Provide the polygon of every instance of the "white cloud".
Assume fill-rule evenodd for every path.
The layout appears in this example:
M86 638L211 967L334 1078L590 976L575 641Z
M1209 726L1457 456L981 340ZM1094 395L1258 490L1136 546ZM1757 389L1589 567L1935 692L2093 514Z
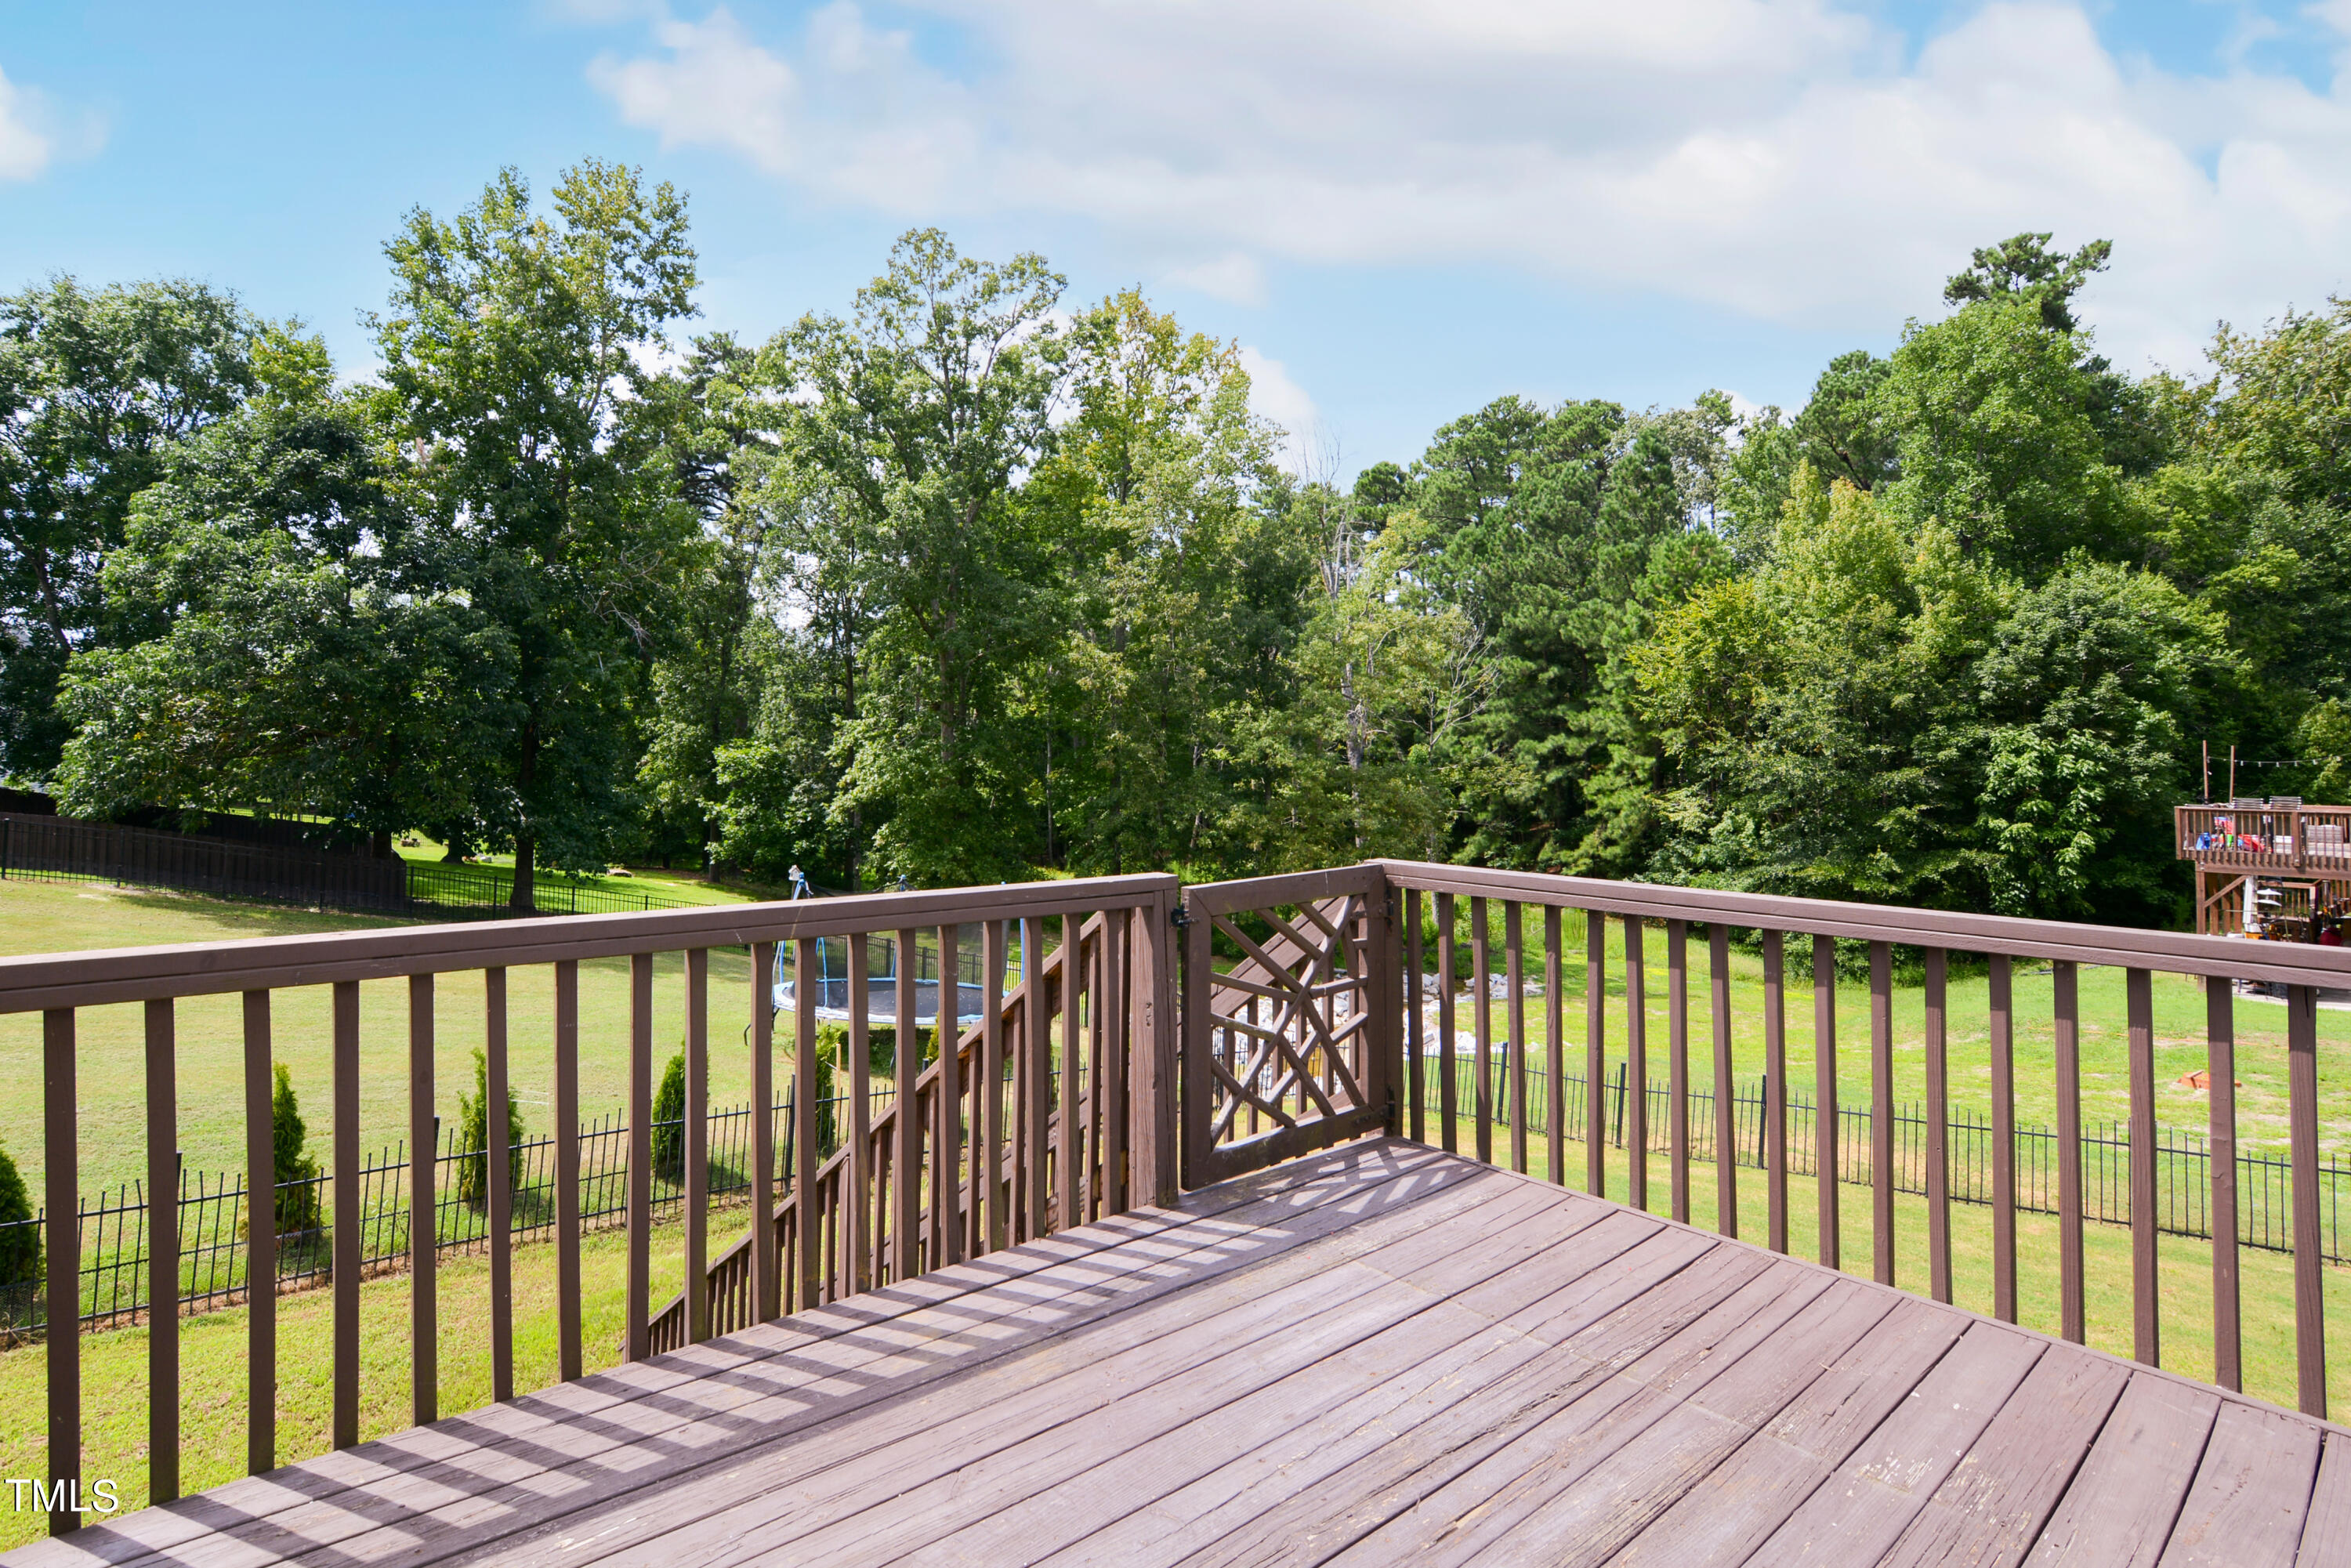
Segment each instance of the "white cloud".
M0 73L0 180L30 180L44 172L55 152L54 140L35 126L40 117L40 106L32 92L10 83L4 73Z
M1279 458L1283 467L1294 473L1303 473L1306 464L1313 457L1322 438L1320 416L1313 399L1290 374L1283 363L1244 343L1238 347L1242 368L1250 378L1250 405L1253 411L1281 427L1285 434Z
M1268 300L1268 287L1264 271L1258 259L1244 251L1232 251L1207 261L1174 268L1165 275L1165 281L1230 303L1249 307L1263 306Z
M1073 0L922 0L934 20L965 30L977 67L956 75L925 61L907 30L876 26L852 0L835 0L792 37L756 39L723 7L695 22L660 14L636 57L600 59L592 76L627 120L674 142L723 146L829 199L923 218L1026 212L1084 215L1164 262L1169 280L1245 303L1264 298L1264 256L1314 263L1499 263L1583 283L1650 289L1776 320L1865 330L1933 308L1938 286L1972 247L2026 227L2117 241L2116 268L2085 304L2112 353L2192 367L2216 317L2252 321L2343 288L2351 244L2351 71L2324 92L2234 62L2189 77L2115 58L2077 5L2014 0L1981 5L1914 54L1881 24L1822 0L1208 0L1108 7ZM2351 0L2308 12L2351 50Z

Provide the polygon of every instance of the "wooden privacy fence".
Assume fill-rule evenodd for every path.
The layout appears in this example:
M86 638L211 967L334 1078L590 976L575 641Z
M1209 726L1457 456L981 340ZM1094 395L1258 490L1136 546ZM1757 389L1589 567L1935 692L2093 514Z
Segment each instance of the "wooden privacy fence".
M142 1002L145 1026L151 1501L179 1496L181 1239L178 1233L175 1000L185 996L242 994L247 1189L272 1184L272 994L287 987L332 987L332 1192L359 1205L364 1192L359 1130L361 980L407 979L410 1144L434 1144L434 989L444 973L478 971L484 989L486 1104L507 1105L507 981L513 967L551 965L554 983L554 1230L559 1376L582 1375L579 963L625 955L631 961L624 1354L631 1359L1010 1244L1176 1191L1171 877L1151 875L685 910L262 939L0 960L0 1012L42 1014L47 1320L70 1322L80 1308L77 1012L90 1006ZM815 987L804 988L792 1028L791 1179L778 1200L774 1122L751 1117L751 1221L742 1243L710 1260L708 950L749 948L753 1024L746 1041L754 1105L776 1100L771 977L776 944L794 943L813 974L815 940L892 933L905 951L933 929L951 970L958 925L980 925L990 994L984 1019L926 1066L914 1049L899 1051L895 1100L871 1114L863 1024L852 1019L845 1146L820 1165ZM653 957L684 954L686 1016L683 1219L687 1291L658 1315L650 1300L653 1209ZM50 1530L76 1529L83 1420L79 1334L46 1336ZM332 1232L331 1441L339 1448L359 1441L362 1226ZM507 1161L487 1161L493 1397L513 1395L512 1183ZM277 1464L276 1298L255 1298L248 1325L247 1466L256 1474ZM413 1414L420 1425L439 1416L434 1238L420 1226L409 1235ZM412 1213L434 1206L434 1162L410 1164ZM274 1275L276 1239L266 1225L250 1234L248 1269ZM1015 925L1026 976L1003 985Z
M0 812L0 879L100 881L367 912L434 915L465 909L499 916L509 913L513 873L507 868L474 864L421 863L285 843L260 831L287 825L256 819L213 819L248 825L257 831L250 839L177 832L43 815ZM612 914L695 907L680 899L542 870L534 881L533 913L547 915Z
M411 900L404 862L85 821L67 818L0 812L0 878L90 878L226 895L285 900L331 907L404 913Z
M1821 1263L1841 1267L1840 1205L1851 1162L1840 1145L1838 943L1866 945L1871 1004L1863 1037L1869 1086L1867 1179L1875 1279L1896 1283L1893 948L1921 949L1925 969L1926 1188L1930 1294L1952 1300L1952 1196L1946 993L1949 953L1982 955L1989 969L1993 1313L2014 1322L2018 1305L2013 961L2047 962L2052 974L2060 1332L2076 1343L2085 1338L2084 1127L2082 1124L2078 972L2083 965L2120 967L2126 977L2129 1113L2126 1129L2134 1357L2156 1364L2161 1340L2152 973L2259 980L2287 988L2289 1245L2294 1258L2296 1379L2303 1411L2325 1414L2324 1301L2315 991L2351 984L2351 950L1388 861L1337 871L1187 888L1183 1109L1186 1185L1291 1156L1377 1124L1453 1151L1466 1130L1475 1157L1525 1172L1538 1139L1552 1180L1566 1181L1569 1037L1561 977L1562 912L1585 916L1583 1082L1606 1082L1607 926L1623 926L1625 1063L1632 1082L1649 1079L1650 940L1664 937L1667 1204L1685 1222L1690 1207L1693 1003L1718 1146L1735 1146L1729 941L1734 928L1758 934L1762 956L1766 1088L1761 1126L1768 1247L1788 1250L1790 1148L1786 946L1792 937L1811 942L1813 1071L1811 1161ZM2216 1381L2241 1388L2233 988L2206 986L2207 1144ZM1581 1095L1583 1186L1605 1191L1608 1095ZM1461 1073L1453 985L1465 900L1471 977L1469 1071ZM1714 1163L1719 1225L1737 1235L1739 1161ZM1539 1083L1544 1120L1499 1113L1498 1085ZM1542 921L1540 1029L1529 1028L1528 919ZM1651 1146L1650 1097L1629 1095L1621 1141L1633 1149ZM1630 1203L1651 1207L1646 1159L1626 1165ZM1708 983L1702 995L1690 983L1694 926ZM1428 957L1447 981L1435 998L1423 995ZM1492 981L1502 979L1504 1023L1495 1030ZM1217 969L1212 931L1238 959ZM1437 953L1424 953L1424 918L1431 915ZM1434 1061L1436 1071L1399 1071L1403 1060ZM1503 933L1499 953L1489 932L1497 903Z

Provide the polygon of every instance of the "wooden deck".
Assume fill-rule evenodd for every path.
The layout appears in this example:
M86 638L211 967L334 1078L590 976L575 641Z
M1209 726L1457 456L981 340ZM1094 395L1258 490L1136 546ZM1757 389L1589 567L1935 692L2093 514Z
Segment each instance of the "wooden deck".
M2351 1561L2351 1432L1416 1145L1377 1139L1306 1159L814 1312L232 1485L10 1553L7 1563L1984 1563L2302 1564Z

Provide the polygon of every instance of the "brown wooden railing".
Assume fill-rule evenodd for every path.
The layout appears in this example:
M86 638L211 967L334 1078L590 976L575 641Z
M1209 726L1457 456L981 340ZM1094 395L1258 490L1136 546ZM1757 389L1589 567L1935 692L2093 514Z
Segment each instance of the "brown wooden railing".
M579 1194L580 963L630 957L628 1266L623 1352L631 1360L817 1301L1175 1194L1172 877L1132 876L674 911L366 932L0 959L0 1012L42 1014L47 1322L73 1324L79 1306L78 1011L135 1000L144 1007L149 1265L150 1501L178 1497L181 1447L175 1002L185 996L242 994L247 1186L272 1184L272 996L287 987L329 986L332 1001L331 1188L360 1199L360 982L406 979L411 1146L433 1146L435 990L444 974L478 970L484 988L486 1104L507 1104L509 971L540 964L553 968L558 1369L566 1381L583 1373ZM863 997L852 1008L847 1148L819 1167L815 989L804 986L793 1028L793 1162L779 1206L773 1119L753 1118L753 1214L774 1217L710 1264L708 951L750 949L752 1103L773 1105L775 1055L769 988L775 944L795 942L812 974L814 939L896 933L904 952L935 927L950 974L958 925L981 925L992 988L1005 975L1009 925L1017 923L1029 974L952 1050L924 1068L906 1030L895 1104L868 1123ZM650 1311L654 958L682 952L686 983L684 1211L687 1292L670 1311ZM46 1334L51 1531L76 1528L82 1439L81 1335ZM331 1443L344 1448L360 1440L360 1226L339 1225L333 1231ZM507 1161L488 1159L492 1395L514 1397L513 1265ZM276 1467L278 1369L275 1296L252 1296L248 1341L247 1468L256 1474ZM435 1257L430 1228L417 1228L410 1257L411 1414L420 1425L439 1416ZM249 1228L248 1279L274 1278L276 1237L265 1224ZM410 1212L431 1212L433 1162L417 1161ZM903 966L898 1019L914 1017L912 966Z
M756 1228L704 1267L704 1292L682 1291L651 1318L649 1349L654 1354L1127 1209L1132 1200L1128 1152L1136 1136L1132 1072L1138 962L1150 971L1130 909L1087 916L1071 939L1066 922L1054 946L1042 919L1021 923L1022 949L1041 956L1025 981L1002 988L1011 933L1003 921L983 925L984 1017L907 1082L901 1077L894 1100L869 1117L867 967L862 936L851 937L845 1049L847 1132L828 1157L815 1139L793 1139L795 1168L763 1244L779 1259L772 1294L759 1274L763 1238ZM796 1062L809 1067L794 1093L820 1098L814 1080L818 987L795 987ZM914 1017L914 966L900 966L894 1018ZM956 971L956 931L939 932L941 972ZM1172 1125L1154 1131L1154 1146L1172 1149ZM914 951L914 932L898 931L901 952ZM910 1051L896 1059L909 1071L918 1061Z
M1158 875L1 959L0 1011L42 1013L47 1213L51 1261L78 1256L77 1010L136 1000L144 1006L151 1296L149 1448L154 1500L180 1490L174 1002L191 995L241 993L249 1186L271 1181L271 996L285 987L331 987L333 1190L359 1191L360 983L404 977L410 998L407 1099L415 1143L431 1139L435 985L448 972L482 973L488 1104L507 1103L507 984L514 967L553 967L559 1376L582 1373L579 1191L580 962L629 956L629 1251L623 1354L636 1359L1145 1203L1368 1133L1391 1132L1520 1169L1567 1181L1570 1141L1583 1144L1583 1186L1604 1191L1609 1145L1649 1146L1649 1095L1630 1095L1622 1129L1603 1129L1604 1095L1584 1092L1581 1139L1566 1126L1565 917L1584 923L1583 1084L1605 1082L1610 922L1622 929L1626 1073L1645 1084L1663 1050L1666 1192L1651 1194L1646 1160L1627 1164L1628 1199L1687 1220L1693 1205L1692 1104L1705 1102L1719 1145L1733 1142L1731 941L1753 939L1762 969L1764 1245L1789 1249L1788 942L1810 943L1820 1261L1841 1266L1838 947L1865 946L1870 1157L1871 1273L1896 1283L1893 956L1911 947L1924 959L1928 1292L1952 1299L1949 956L1981 956L1989 974L1993 1315L2018 1317L2014 964L2047 963L2052 977L2061 1333L2080 1342L2087 1331L2078 970L2086 964L2126 973L2133 1354L2151 1364L2160 1354L2152 974L2284 985L2297 1398L2314 1416L2325 1410L2315 991L2351 984L2351 950L1386 861L1345 868L1188 888ZM833 1151L819 1144L818 986L796 988L786 1047L795 1082L790 1171L778 1173L773 1120L754 1117L750 1228L714 1258L709 1246L709 950L750 950L752 1103L775 1103L774 945L798 943L796 974L821 974L816 938L850 938L844 1129ZM887 933L908 953L935 932L941 973L955 973L959 929L977 925L983 952L980 1019L934 1053L898 1050L894 1101L870 1113L863 938ZM650 1300L654 955L685 956L685 1291L657 1312ZM2215 1377L2241 1386L2233 988L2207 986ZM334 1232L331 1441L354 1444L360 1424L359 1229ZM493 1397L515 1395L507 1162L488 1160ZM50 1480L78 1482L82 1418L78 1335L47 1338ZM249 1468L276 1464L277 1322L266 1291L250 1313ZM410 1258L413 1419L438 1415L434 1253L426 1243ZM1466 1075L1458 1072L1456 957L1466 941L1472 987ZM1738 1162L1714 1163L1718 1225L1738 1233ZM48 1322L74 1321L78 1270L50 1267ZM1653 943L1663 947L1664 1041L1647 1036ZM252 1278L272 1277L275 1241L264 1225L250 1237ZM913 1019L919 977L902 964L894 1018ZM1175 947L1184 951L1179 1058ZM1006 983L1016 937L1022 977Z
M1572 1141L1583 1143L1583 1186L1605 1192L1610 1145L1650 1147L1647 1094L1630 1095L1621 1133L1603 1125L1606 1095L1583 1092L1581 1139L1564 1124L1570 1020L1563 1016L1562 915L1580 912L1585 930L1582 1083L1606 1080L1609 923L1621 925L1626 1075L1644 1084L1655 1070L1646 1019L1654 939L1664 945L1667 1211L1686 1223L1691 1213L1691 1103L1707 1102L1717 1147L1733 1144L1731 935L1752 937L1763 968L1765 1245L1789 1250L1788 943L1809 942L1814 1058L1812 1170L1821 1263L1841 1267L1839 1122L1838 945L1865 944L1870 999L1865 1037L1869 1099L1871 1275L1896 1284L1892 977L1895 948L1917 949L1924 968L1928 1293L1949 1303L1953 1285L1948 980L1951 953L1981 956L1988 969L1993 1316L2018 1319L2015 962L2047 963L2052 978L2061 1334L2079 1343L2087 1334L2078 971L2085 965L2123 969L2127 1022L2132 1354L2153 1365L2161 1345L2152 974L2161 971L2206 978L2214 1380L2242 1388L2233 979L2284 985L2296 1395L2304 1411L2323 1416L2326 1403L2315 992L2351 985L2351 950L1390 861L1339 871L1189 887L1182 1084L1186 1186L1376 1128L1471 1155L1526 1173L1538 1138L1544 1173L1565 1183ZM1738 1235L1738 1162L1714 1161L1718 1226ZM1471 968L1468 1072L1457 1043L1457 947L1466 939ZM1530 1030L1527 925L1541 920L1541 1030ZM1630 1203L1651 1207L1647 1160L1630 1159L1622 1176ZM1531 1085L1541 1119L1496 1102L1496 1085ZM1495 1030L1494 980L1502 981L1502 1030ZM1496 904L1503 933L1498 954L1490 933ZM1425 951L1424 929L1433 915L1437 951Z

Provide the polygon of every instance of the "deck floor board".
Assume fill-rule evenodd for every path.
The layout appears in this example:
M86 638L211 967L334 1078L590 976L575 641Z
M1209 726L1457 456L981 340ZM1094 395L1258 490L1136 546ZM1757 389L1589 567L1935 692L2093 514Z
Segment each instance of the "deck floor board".
M736 1568L758 1563L2351 1563L2351 1432L1552 1186L1396 1141L1372 1139L685 1350L221 1488L6 1554L10 1566L427 1568L469 1562Z

